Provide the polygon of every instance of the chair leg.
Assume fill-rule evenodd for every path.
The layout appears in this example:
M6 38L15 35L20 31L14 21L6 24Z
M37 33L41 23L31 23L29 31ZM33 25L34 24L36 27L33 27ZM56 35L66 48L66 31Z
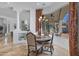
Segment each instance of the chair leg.
M43 51L43 47L41 47L41 54Z
M28 57L29 55L29 51L27 55Z
M51 57L53 53L52 50L52 48L54 52L54 50L53 46L50 47L51 55Z
M37 57L38 51L36 51L35 55L36 54Z
M54 52L54 47L52 45L53 50Z
M29 56L29 50L28 48L28 52L27 56Z
M51 55L52 57L53 51L52 53L52 48L50 48Z
M26 55L29 56L29 53Z

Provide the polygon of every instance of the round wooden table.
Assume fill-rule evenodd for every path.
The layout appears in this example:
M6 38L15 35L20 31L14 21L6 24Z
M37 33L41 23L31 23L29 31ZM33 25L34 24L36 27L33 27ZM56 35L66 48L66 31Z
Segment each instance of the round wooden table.
M37 38L36 41L40 43L45 42L47 42L51 40L51 37L39 37L41 38Z

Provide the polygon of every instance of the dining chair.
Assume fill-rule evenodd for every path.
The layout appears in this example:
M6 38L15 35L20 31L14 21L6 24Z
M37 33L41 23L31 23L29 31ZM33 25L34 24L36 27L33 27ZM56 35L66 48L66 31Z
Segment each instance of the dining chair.
M7 41L9 46L12 46L13 42L13 32L9 32L8 34L7 32Z
M51 37L50 41L46 42L44 42L43 46L43 50L44 48L46 52L47 51L50 52L52 56L54 50L53 43L53 38L54 34L52 34L52 39ZM45 49L47 48L47 50Z
M4 39L2 33L0 35L0 48L3 48L4 44Z
M43 49L42 48L42 45L38 44L37 44L36 40L36 36L32 33L30 32L26 34L27 41L28 49L28 57L32 52L36 53L34 54L37 55L39 50Z

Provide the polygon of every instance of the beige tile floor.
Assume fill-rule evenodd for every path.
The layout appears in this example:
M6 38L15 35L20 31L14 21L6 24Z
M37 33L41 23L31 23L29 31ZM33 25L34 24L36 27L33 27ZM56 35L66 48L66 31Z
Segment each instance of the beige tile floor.
M4 42L2 38L0 38L0 56L27 56L27 53L28 51L27 51L27 45L26 44L18 44L18 45L13 45L12 42L10 42L11 40L9 41L7 46L4 46ZM54 40L54 43L56 43L56 44L54 44L54 52L53 52L53 56L68 56L69 55L68 50L64 48L61 47L64 47L64 45L68 44L68 42L65 42L66 40L64 39L65 41L63 41L63 39L59 39L59 37L56 37L56 38L54 36L55 40ZM49 52L45 52L43 51L43 53L42 54L38 54L38 56L50 56L50 53ZM63 46L61 46L63 44ZM61 42L64 42L64 43ZM62 43L62 44L59 43ZM65 44L64 44L65 43ZM57 45L56 44L57 44ZM59 44L59 45L58 44Z
M68 50L67 50L63 48L58 46L59 45L54 45L54 49L52 57L53 56L68 56L69 55ZM41 54L38 55L40 56L51 56L50 52L44 52Z
M11 47L7 46L3 48L0 49L0 56L27 56L27 51L28 53L27 48L25 44L18 44L20 45L15 45ZM54 45L54 49L53 56L68 56L68 51L67 50L56 45ZM48 52L43 52L42 54L38 54L38 56L50 56L50 53ZM33 56L33 55L32 54L32 56Z
M10 46L6 46L6 47L0 49L0 55L3 56L23 56L27 55L27 52L26 45L22 44L18 44L20 45L15 45L11 47Z

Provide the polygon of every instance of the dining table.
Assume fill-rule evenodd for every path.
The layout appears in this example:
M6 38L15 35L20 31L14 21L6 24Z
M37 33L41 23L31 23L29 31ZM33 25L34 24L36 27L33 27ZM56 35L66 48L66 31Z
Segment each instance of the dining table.
M36 42L42 45L42 46L46 43L50 41L51 41L51 37L49 36L38 36L40 37L36 37ZM41 54L43 50L44 52L44 48L41 49Z
M47 42L51 40L51 37L49 36L41 36L36 38L36 42L41 43Z

